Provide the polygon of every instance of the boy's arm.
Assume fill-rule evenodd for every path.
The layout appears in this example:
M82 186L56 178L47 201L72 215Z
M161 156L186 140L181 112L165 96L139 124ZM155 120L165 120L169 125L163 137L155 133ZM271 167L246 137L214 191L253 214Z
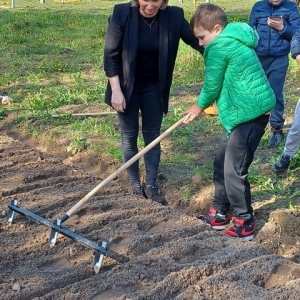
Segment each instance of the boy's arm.
M296 4L297 3L293 3L293 8L290 13L288 21L283 24L284 26L282 30L279 30L279 34L286 40L290 42L292 38L296 31L300 29L300 21L298 8Z
M207 56L205 59L205 70L204 83L202 87L201 91L196 103L188 110L184 112L186 116L183 122L186 124L190 122L198 116L217 99L223 84L224 74L226 69L227 63L227 55L222 46L214 45L213 47L213 51L209 50Z
M212 46L205 59L205 74L204 83L197 101L198 106L205 109L211 105L218 97L223 84L224 76L228 61L227 56L227 52L224 50L222 45L216 44Z
M300 67L300 54L298 54L295 59L296 59L299 67Z
M291 43L291 54L293 58L297 60L299 67L300 65L300 30L298 30L293 36Z

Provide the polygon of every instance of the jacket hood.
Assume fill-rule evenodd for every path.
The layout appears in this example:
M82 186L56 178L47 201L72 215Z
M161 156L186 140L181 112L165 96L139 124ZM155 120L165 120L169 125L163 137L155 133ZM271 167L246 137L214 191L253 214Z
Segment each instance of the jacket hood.
M239 41L243 44L251 48L255 48L256 47L258 42L258 38L256 32L248 25L249 24L236 22L237 23L229 23L217 37L215 40L217 42L220 38L224 39L225 38L234 39Z

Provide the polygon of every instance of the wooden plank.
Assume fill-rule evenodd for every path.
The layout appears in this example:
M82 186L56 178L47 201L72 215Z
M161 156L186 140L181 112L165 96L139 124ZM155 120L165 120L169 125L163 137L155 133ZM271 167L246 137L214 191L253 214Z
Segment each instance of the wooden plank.
M111 114L116 114L116 112L99 112L95 113L73 113L53 114L52 117L63 117L67 116L78 117L92 117L103 116Z

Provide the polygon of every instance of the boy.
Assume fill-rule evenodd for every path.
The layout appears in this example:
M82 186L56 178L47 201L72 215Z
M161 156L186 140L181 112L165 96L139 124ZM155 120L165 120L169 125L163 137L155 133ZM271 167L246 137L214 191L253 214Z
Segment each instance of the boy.
M275 104L275 97L254 50L257 43L257 36L252 28L244 23L233 23L229 24L225 13L219 6L206 2L198 7L191 20L190 25L199 41L199 45L204 45L205 76L204 83L196 104L186 111L184 123L188 123L201 114L203 110L215 101L219 112L219 117L224 129L215 157L214 166L213 182L215 187L215 194L209 213L205 216L199 217L202 221L209 224L216 230L224 229L231 219L229 209L233 210L233 226L227 230L225 234L247 240L252 240L255 227L251 199L250 186L247 176L249 167L269 120L269 113Z
M288 55L290 51L290 42L294 33L300 28L299 13L296 3L288 0L263 0L255 3L252 8L249 19L249 25L255 29L259 37L258 45L255 49L269 82L276 96L276 104L272 112L270 117L271 133L269 139L269 146L277 146L282 141L283 137L284 111L284 104L283 89L289 62Z
M272 167L272 171L276 173L280 173L287 170L293 157L294 157L298 150L300 142L300 99L299 99L296 107L294 116L294 120L289 131L287 136L283 155L281 157ZM291 51L292 57L296 59L300 68L300 29L293 37L291 44Z

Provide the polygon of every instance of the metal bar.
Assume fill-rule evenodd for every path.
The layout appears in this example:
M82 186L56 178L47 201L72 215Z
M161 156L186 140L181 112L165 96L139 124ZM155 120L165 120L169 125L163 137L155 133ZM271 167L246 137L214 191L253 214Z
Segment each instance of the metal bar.
M98 244L83 237L73 232L66 228L62 227L58 225L54 222L52 222L40 216L20 207L15 205L11 203L8 206L11 210L17 212L22 215L29 217L40 223L49 227L53 229L57 232L74 240L82 244L97 250L98 251L106 255L107 249L103 247L98 245Z

